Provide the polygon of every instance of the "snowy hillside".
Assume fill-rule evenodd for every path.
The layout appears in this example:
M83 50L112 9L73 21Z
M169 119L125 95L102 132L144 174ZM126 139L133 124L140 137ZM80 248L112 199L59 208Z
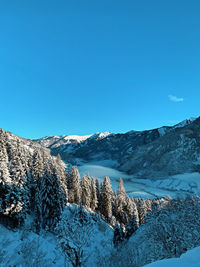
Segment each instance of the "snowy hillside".
M67 265L72 266L65 256L60 243L62 243L61 237L56 237L54 234L44 231L39 234L33 232L33 222L30 216L29 216L23 229L16 229L14 230L6 228L0 224L0 267L14 266L19 267L36 267L34 266L43 267L48 267L53 266L58 267ZM89 221L87 223L91 229L88 229L87 225L83 226L77 226L72 219L76 214L77 206L68 206L64 211L63 215L72 225L79 235L79 243L82 244L84 253L84 259L87 266L100 266L99 259L101 257L107 257L112 248L112 244L113 230L98 216L90 215L88 212L88 217ZM73 234L70 241L73 247L75 240L78 238Z

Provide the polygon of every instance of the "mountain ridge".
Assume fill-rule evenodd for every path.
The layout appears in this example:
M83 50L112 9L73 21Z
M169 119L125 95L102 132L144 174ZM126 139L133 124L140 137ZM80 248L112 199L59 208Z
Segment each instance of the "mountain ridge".
M60 154L63 160L72 164L80 165L80 162L85 163L96 161L108 160L117 162L116 167L117 169L136 176L144 178L144 176L153 177L165 177L169 175L181 173L181 165L183 171L191 171L196 170L195 160L199 157L199 147L193 147L192 152L190 151L192 143L190 141L199 143L198 126L193 130L196 135L192 137L191 133L184 134L180 137L182 131L189 131L188 127L193 126L197 120L197 125L200 125L199 118L190 118L172 126L165 126L151 130L139 131L130 131L126 133L100 133L82 137L78 136L66 136L46 137L34 140L43 146L51 150L52 155ZM184 161L184 149L187 150Z
M165 125L151 129L141 130L132 130L122 133L113 133L108 131L104 132L97 132L92 134L86 135L77 135L79 134L71 135L64 135L66 134L56 136L52 135L46 136L40 138L34 139L30 139L37 142L39 141L37 140L44 140L49 138L53 138L57 139L66 138L74 140L79 140L84 141L90 138L90 137L94 137L96 135L105 136L119 134L136 133L142 132L155 130L158 129L168 128L172 128L177 127L175 128L181 127L185 127L183 126L188 125L198 118L192 117L190 117L174 125L170 126ZM26 139L25 137L24 139Z

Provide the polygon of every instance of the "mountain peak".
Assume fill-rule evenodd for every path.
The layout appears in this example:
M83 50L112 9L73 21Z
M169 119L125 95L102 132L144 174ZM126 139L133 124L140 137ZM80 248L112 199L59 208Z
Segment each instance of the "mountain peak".
M195 120L197 119L195 117L191 117L189 118L188 118L179 123L174 126L174 128L184 127L185 126L190 124Z
M66 135L61 138L63 139L70 142L71 141L76 141L78 143L84 142L86 140L92 136L93 135L86 135L82 136L76 135Z

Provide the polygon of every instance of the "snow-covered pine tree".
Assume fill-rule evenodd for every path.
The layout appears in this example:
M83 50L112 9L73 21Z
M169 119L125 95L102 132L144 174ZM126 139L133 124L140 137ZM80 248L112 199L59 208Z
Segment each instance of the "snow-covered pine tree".
M64 190L65 196L65 200L67 203L68 199L68 192L67 183L67 179L66 175L67 173L65 169L65 166L62 160L61 159L61 158L59 153L56 158L57 168L58 175L61 182L62 186Z
M45 169L44 162L44 158L42 155L41 151L37 148L35 148L32 158L31 158L29 163L30 169L30 173L28 177L29 183L28 188L29 186L30 202L31 209L34 209L35 205L34 201L36 200L35 196L37 184L37 182L44 174Z
M38 179L44 175L44 156L42 157L41 151L39 149L35 149L34 153L33 154L32 166L31 171L33 177L34 183Z
M112 214L116 219L120 224L118 217L118 201L117 192L113 192L113 197L112 210Z
M90 206L93 211L95 211L97 207L98 203L97 194L96 183L94 177L92 177L91 184L91 199Z
M21 150L21 145L19 139L13 144L9 141L8 134L1 129L0 147L1 145L0 152L0 169L3 169L2 166L6 166L6 173L7 179L3 179L2 184L3 185L2 202L3 209L2 210L4 218L7 217L8 221L11 220L15 221L15 226L21 224L23 220L28 209L28 189L23 185L26 181L26 171L23 164L25 160L23 154ZM5 172L3 172L4 176L5 178Z
M75 166L73 166L68 180L68 195L69 202L73 203L80 204L81 198L81 192L80 179L80 175L77 167Z
M20 191L20 195L19 200L23 208L23 212L24 216L30 207L30 198L29 181L29 177L30 179L28 164L27 159L28 161L28 156L25 152L20 141L20 139L17 139L15 145L13 145L10 141L9 144L9 151L8 155L10 163L9 166L11 179L13 184L17 186L12 188L17 189L17 190L16 194ZM16 187L21 187L20 188L20 190L19 190Z
M96 186L96 191L98 203L100 200L100 189L99 180L97 179L95 180Z
M98 189L97 190L98 202L97 211L101 214L103 214L103 182L100 182L100 184L98 180L98 183L96 179L96 185Z
M25 209L24 194L23 189L18 186L14 184L12 185L7 186L6 202L6 206L7 206L5 210L5 214L17 219L17 220L22 222L25 217Z
M90 208L91 196L91 180L88 174L87 174L83 176L81 182L81 192L82 190L81 198L81 202L83 206L87 209Z
M7 183L11 183L10 172L9 174L8 163L8 157L6 147L6 138L5 133L2 128L1 130L0 128L0 182L4 183L3 184Z
M144 223L145 222L144 220L145 214L146 216L147 210L146 201L143 199L139 198L137 201L137 206L139 218L140 225Z
M132 215L130 221L127 223L126 228L126 237L127 239L130 238L131 235L138 229L140 224L138 210L135 202L133 198L130 199L132 203L131 207L132 213Z
M120 181L117 193L114 198L114 205L113 209L115 212L115 216L117 220L121 223L125 224L128 221L127 216L125 208L129 199L126 193L124 186L123 180L120 177Z
M2 223L7 226L12 227L16 227L21 226L24 220L25 214L26 213L22 213L22 202L20 202L20 196L21 196L20 192L20 188L15 185L11 185L0 183L0 201L1 205L0 210L0 223Z
M26 169L24 168L25 162L25 160L22 151L22 150L19 139L18 141L17 139L17 143L16 147L13 147L10 152L11 152L10 159L10 174L12 182L16 185L22 188L24 183L26 179Z
M131 198L127 197L126 202L124 206L124 212L126 213L126 217L127 221L125 222L128 222L131 218L135 208L135 206L136 204L132 202L134 202L133 198Z
M110 179L107 175L104 179L102 191L102 213L108 221L112 216L112 205L113 193L111 184Z
M152 206L152 200L148 198L145 200L147 211L148 212L152 211L153 207Z
M62 186L57 176L56 169L52 170L46 169L45 173L44 174L41 178L37 180L36 192L35 197L35 207L36 221L37 231L41 228L53 229L56 224L60 218L60 216L63 210L64 204L64 199L63 194L64 194Z
M119 199L122 199L120 200L125 201L127 194L126 196L126 191L124 187L124 183L122 178L120 178L120 184L119 182L118 193L117 191Z

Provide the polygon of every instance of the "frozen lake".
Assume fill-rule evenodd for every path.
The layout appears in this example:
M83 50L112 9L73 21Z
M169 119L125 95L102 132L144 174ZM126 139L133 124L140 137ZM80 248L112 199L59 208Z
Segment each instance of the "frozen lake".
M153 198L161 196L165 196L170 195L172 198L180 196L183 192L180 193L177 191L165 189L160 189L156 187L150 185L139 183L138 180L134 182L134 177L130 175L128 175L113 168L102 166L97 164L93 164L89 163L91 164L85 164L81 166L77 167L79 168L80 175L82 176L87 173L91 176L98 178L102 182L105 176L109 176L111 180L113 189L115 191L117 190L119 182L120 177L121 178L123 179L126 191L129 195L129 196L147 198Z

